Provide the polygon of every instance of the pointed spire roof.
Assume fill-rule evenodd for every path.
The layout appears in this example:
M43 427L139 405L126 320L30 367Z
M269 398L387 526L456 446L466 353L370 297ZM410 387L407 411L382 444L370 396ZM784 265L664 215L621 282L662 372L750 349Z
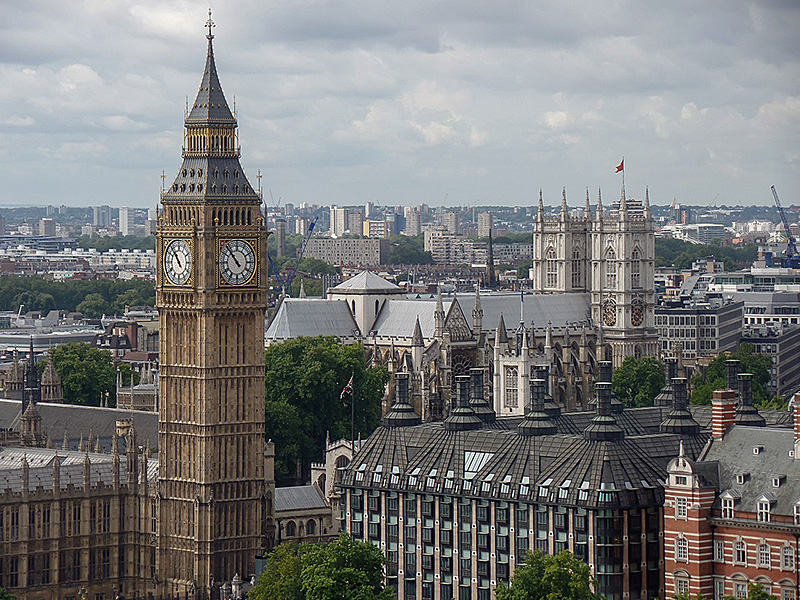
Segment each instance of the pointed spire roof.
M590 219L592 214L591 209L590 198L589 193L589 189L587 186L586 190L585 207L584 212L585 210L585 218Z
M206 36L208 41L206 65L197 96L191 109L186 118L186 122L203 123L235 123L235 118L226 101L219 79L215 63L212 41L214 37L211 33L211 28L215 26L211 18L211 12L209 8L209 19L206 26L209 32Z
M603 211L602 196L600 188L598 188L598 195L597 208L595 216L596 220L601 221L603 217Z
M562 219L566 218L568 212L568 208L566 196L566 191L564 186L562 189L561 211L561 215Z
M543 194L541 187L539 191L538 207L537 218L541 220L542 219L544 215Z
M508 339L507 330L502 313L501 313L497 328L496 337L497 337L496 342L503 343L508 343Z
M420 347L424 346L424 340L419 319L419 315L417 315L415 323L414 330L411 343L412 347Z

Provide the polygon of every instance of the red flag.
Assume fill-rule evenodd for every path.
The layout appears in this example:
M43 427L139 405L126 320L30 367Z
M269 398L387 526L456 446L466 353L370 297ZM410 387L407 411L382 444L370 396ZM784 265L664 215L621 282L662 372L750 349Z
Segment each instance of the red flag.
M343 399L346 393L351 393L352 395L353 387L353 380L354 374L352 374L348 382L344 387L340 395L340 400L344 400Z
M622 160L616 168L615 173L624 172L624 157Z

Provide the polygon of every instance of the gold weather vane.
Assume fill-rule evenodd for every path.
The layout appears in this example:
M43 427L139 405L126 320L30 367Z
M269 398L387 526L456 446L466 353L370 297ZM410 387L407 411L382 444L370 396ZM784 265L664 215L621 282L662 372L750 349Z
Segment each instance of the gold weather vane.
M208 30L207 38L210 40L214 37L211 32L212 28L216 26L212 18L212 10L210 7L208 10L208 19L205 26Z

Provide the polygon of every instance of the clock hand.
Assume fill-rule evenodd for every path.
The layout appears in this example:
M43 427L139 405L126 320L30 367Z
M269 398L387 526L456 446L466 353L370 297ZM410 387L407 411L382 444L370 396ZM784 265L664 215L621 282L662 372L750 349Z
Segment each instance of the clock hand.
M174 257L177 263L179 269L182 269L182 264L181 264L179 256L176 253L175 257Z
M238 268L241 268L241 264L240 263L237 259L235 255L235 254L232 253L231 256L235 263Z

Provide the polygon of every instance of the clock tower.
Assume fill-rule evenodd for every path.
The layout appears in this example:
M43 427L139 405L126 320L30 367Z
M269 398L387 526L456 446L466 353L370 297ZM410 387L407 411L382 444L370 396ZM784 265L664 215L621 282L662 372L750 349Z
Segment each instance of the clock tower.
M240 164L236 117L229 108L218 80L212 45L214 24L209 13L205 69L197 96L185 118L182 164L171 186L162 192L157 232L157 264L156 301L160 322L158 548L156 584L162 593L185 593L197 598L209 598L215 582L229 581L237 574L244 578L255 572L255 556L272 544L272 482L266 480L264 390L264 327L267 302L267 231L259 193L252 188Z

